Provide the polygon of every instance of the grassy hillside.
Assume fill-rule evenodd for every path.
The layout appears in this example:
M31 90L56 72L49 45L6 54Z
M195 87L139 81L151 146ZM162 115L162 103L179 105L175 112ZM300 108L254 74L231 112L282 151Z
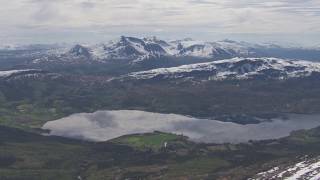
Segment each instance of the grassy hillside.
M55 179L67 180L72 179L76 179L79 175L84 179L92 180L99 179L124 179L128 178L135 179L183 179L187 178L196 179L244 179L276 165L298 161L300 157L307 155L312 156L319 155L320 141L320 133L319 129L295 132L290 137L276 140L252 142L248 144L240 144L236 145L228 144L198 144L190 142L185 138L178 136L157 132L152 134L125 136L114 140L110 142L98 143L93 143L77 141L54 137L47 137L25 132L21 130L0 126L0 179L28 179L32 180ZM163 141L168 141L168 146L165 148L161 145Z
M186 137L166 133L158 132L153 132L155 133L146 134L142 134L130 135L117 138L111 141L118 144L122 144L130 146L136 148L140 150L150 149L154 151L156 151L163 150L167 144L169 147L169 144L177 142L177 141L185 139Z

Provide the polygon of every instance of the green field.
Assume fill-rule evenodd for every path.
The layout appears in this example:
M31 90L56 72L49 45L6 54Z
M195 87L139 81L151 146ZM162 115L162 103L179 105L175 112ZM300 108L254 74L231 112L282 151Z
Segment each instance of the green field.
M164 148L165 143L169 144L167 145L169 146L171 142L173 143L176 141L181 140L186 138L184 137L172 134L165 133L159 132L154 132L156 133L144 134L139 134L135 135L125 136L112 140L112 142L131 146L141 150L150 148L153 150L158 150L162 148Z

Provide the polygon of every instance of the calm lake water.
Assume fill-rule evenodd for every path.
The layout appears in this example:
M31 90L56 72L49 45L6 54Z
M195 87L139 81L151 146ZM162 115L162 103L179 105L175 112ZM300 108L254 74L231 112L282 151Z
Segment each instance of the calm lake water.
M280 138L287 136L294 130L309 129L320 126L320 115L301 115L289 114L287 120L279 119L274 119L270 122L265 122L258 124L242 125L234 123L224 122L213 120L200 119L174 114L163 114L129 110L120 110L118 111L99 111L92 113L81 113L72 115L58 120L48 122L41 128L51 130L49 135L53 135L99 142L109 140L123 135L159 131L178 134L182 134L197 142L216 143L223 143L227 142L234 143L246 142L250 140L259 140Z

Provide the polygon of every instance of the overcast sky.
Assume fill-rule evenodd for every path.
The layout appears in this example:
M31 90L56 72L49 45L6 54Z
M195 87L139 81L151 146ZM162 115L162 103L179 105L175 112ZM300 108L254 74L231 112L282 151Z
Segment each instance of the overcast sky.
M139 37L156 35L161 38L168 39L191 37L198 39L212 40L230 38L228 39L255 41L270 41L291 42L307 44L320 44L320 0L196 0L0 0L0 42L5 43L41 43L64 42L87 42L106 41L121 35L130 35Z

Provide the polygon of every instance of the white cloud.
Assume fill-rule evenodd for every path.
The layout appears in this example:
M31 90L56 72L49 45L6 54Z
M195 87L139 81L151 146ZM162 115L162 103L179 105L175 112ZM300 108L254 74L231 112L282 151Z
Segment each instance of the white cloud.
M43 40L51 40L47 35L61 37L65 36L65 31L72 31L76 29L76 33L82 32L93 31L97 33L122 34L151 34L155 32L159 34L189 34L204 33L208 35L216 33L242 33L263 34L286 33L296 34L303 33L319 33L320 25L320 1L316 0L271 0L267 1L261 0L9 0L0 0L1 4L0 11L0 33L8 39L19 38L39 38L39 34ZM38 37L33 36L38 33Z

